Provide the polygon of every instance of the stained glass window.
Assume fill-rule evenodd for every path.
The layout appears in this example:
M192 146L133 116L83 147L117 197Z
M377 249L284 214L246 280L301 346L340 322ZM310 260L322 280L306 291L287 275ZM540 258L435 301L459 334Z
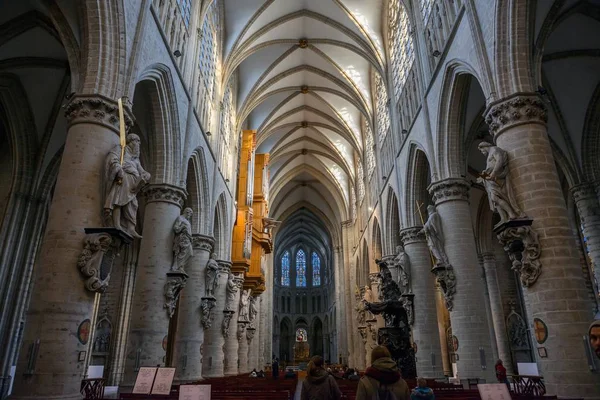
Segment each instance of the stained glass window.
M365 138L365 150L367 173L367 178L371 177L375 169L374 139L372 130L368 121L365 121L363 133L364 131Z
M376 73L375 78L376 102L376 112L378 140L380 145L382 144L390 129L390 120L388 104L388 96L384 81L380 75Z
M316 252L313 252L312 255L311 266L312 264L312 282L313 286L320 286L321 282L320 265L320 258Z
M184 21L186 27L189 27L190 18L191 10L191 0L177 0L183 21Z
M401 0L389 0L388 17L389 42L394 92L395 99L398 99L401 93L414 60L413 41L410 23L407 12ZM421 0L421 10L429 13L433 2L432 0Z
M306 287L306 257L304 251L300 249L297 253L296 258L296 287Z
M282 257L281 260L281 285L284 286L290 286L290 258L289 253L287 250Z

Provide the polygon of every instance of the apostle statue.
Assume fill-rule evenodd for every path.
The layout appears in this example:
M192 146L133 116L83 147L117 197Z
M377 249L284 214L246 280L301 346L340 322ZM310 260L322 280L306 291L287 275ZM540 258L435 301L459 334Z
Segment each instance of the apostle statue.
M375 300L371 287L367 285L366 284L364 290L365 288L363 299L363 303L371 303L375 301ZM369 321L375 319L375 316L371 312L367 310L366 312L369 313L365 315L367 321Z
M428 218L422 230L426 237L428 246L435 260L436 266L445 266L450 265L444 247L444 240L441 221L441 218L433 205L428 205Z
M174 233L173 250L174 257L173 258L173 263L171 267L171 271L176 271L183 272L186 264L193 255L192 237L191 228L191 220L193 213L192 208L185 208L182 215L179 216L175 221L173 228Z
M249 319L251 323L255 320L258 313L258 306L257 308L258 297L254 296L250 296L249 313Z
M104 213L106 226L112 226L136 238L141 238L135 229L138 205L137 194L150 178L150 174L144 170L139 160L140 152L140 139L138 135L130 133L126 139L127 144L125 150L122 163L121 162L121 145L116 145L110 150L105 159L104 180Z
M250 293L250 289L244 289L240 297L239 310L239 320L242 321L249 321L249 313Z
M525 217L524 213L518 207L509 178L508 161L508 156L507 152L500 148L484 141L478 145L479 150L487 157L486 164L486 169L482 171L476 182L483 184L488 195L489 203L491 210L499 213L500 217L500 224L507 222L511 220Z
M214 297L214 293L217 286L218 286L218 282L219 266L216 260L216 254L212 253L207 263L206 270L206 277L205 281L206 287L206 297Z
M234 307L235 298L236 294L241 287L242 279L238 278L235 274L230 273L228 279L226 290L226 301L225 310L229 310L234 311L233 307Z
M396 248L397 255L394 259L394 264L398 270L398 276L399 282L404 292L409 291L410 275L410 260L404 249L403 245L398 245Z

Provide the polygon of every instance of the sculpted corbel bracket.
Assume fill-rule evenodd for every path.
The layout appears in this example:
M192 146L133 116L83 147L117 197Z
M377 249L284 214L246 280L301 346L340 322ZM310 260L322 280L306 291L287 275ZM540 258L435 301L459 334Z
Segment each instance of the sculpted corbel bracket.
M541 249L537 233L531 227L533 220L517 220L509 221L497 227L495 231L500 242L507 253L512 264L512 269L518 272L520 276L521 284L525 287L531 287L537 280L541 274L542 266L540 261Z
M164 287L165 301L164 307L167 311L168 317L171 318L174 314L178 299L181 292L185 286L189 275L182 271L172 271L167 273L167 280Z
M366 344L367 340L367 326L362 326L358 328L358 329L360 336L363 342L363 344Z
M453 307L453 298L456 292L456 277L453 271L453 267L449 264L445 265L440 264L431 269L436 277L436 283L440 286L445 302L448 311L452 311Z
M209 297L202 297L201 302L200 308L201 314L201 322L204 329L208 329L212 326L212 322L214 318L214 315L212 315L212 310L216 304L216 298L211 296Z
M243 322L238 322L238 326L237 337L238 341L240 341L243 339L245 332L246 334L246 329L247 323Z
M118 255L119 250L122 245L131 243L133 239L130 235L120 230L113 228L85 228L86 235L84 239L84 248L77 261L77 265L85 279L84 285L87 290L94 292L103 293L109 285L110 277L115 257Z
M249 345L250 345L255 335L256 328L255 328L251 325L246 328L246 336L248 344Z
M224 338L228 338L229 336L230 323L235 312L232 310L223 310L224 316L222 324L222 333Z

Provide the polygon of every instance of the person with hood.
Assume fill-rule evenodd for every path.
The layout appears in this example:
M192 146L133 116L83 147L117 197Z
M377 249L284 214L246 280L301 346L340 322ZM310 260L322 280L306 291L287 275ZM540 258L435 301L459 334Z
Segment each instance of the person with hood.
M308 364L308 374L302 385L301 400L337 400L341 399L341 392L336 382L334 377L329 374L323 367L323 358L319 356L314 356Z
M378 399L383 400L387 399L402 400L410 400L410 391L406 382L402 379L396 363L391 359L391 355L388 349L384 346L377 346L372 350L371 357L371 366L367 368L364 375L359 382L356 395L356 400L367 400Z
M596 320L592 322L589 328L588 334L591 348L598 358L600 358L600 320Z

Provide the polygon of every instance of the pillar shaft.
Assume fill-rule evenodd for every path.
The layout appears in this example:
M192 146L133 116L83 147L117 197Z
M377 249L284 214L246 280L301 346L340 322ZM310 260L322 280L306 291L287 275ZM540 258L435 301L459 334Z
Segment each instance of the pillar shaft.
M85 289L83 280L77 265L78 258L83 249L84 228L101 227L102 177L106 155L119 142L118 127L110 121L116 117L116 103L101 96L86 97L75 96L67 108L68 132L47 223L32 282L32 293L21 347L18 358L12 398L43 399L80 399L80 383L86 372L86 361L80 361L79 353L91 351L94 302L95 294ZM80 325L89 327L87 338L83 342L77 339ZM29 361L31 348L38 348L37 357ZM80 324L89 319L91 324Z
M259 319L261 304L261 297L256 297L255 304L258 314L252 322L252 327L255 329L254 334L250 340L249 338L248 370L250 371L256 367L258 371L258 354L259 348L260 328Z
M164 338L168 336L170 318L164 307L165 302L164 289L167 278L166 274L170 269L172 263L173 223L179 217L185 196L185 191L177 187L164 184L156 184L147 186L144 191L147 201L144 213L143 236L140 247L130 324L131 330L129 335L126 365L123 384L127 386L133 385L139 367L165 365L166 348Z
M244 374L249 373L248 365L249 365L248 359L249 351L249 342L247 338L247 323L242 322L238 322L238 326L237 337L239 345L238 348L238 356L239 374ZM294 353L290 353L291 357Z
M228 261L218 260L219 267L218 284L214 292L214 296L216 300L215 306L212 310L212 321L209 328L205 329L202 360L203 364L202 369L202 373L203 377L220 377L224 376L224 352L223 347L225 343L222 328L226 298L226 289L228 277L231 272L231 262Z
M468 198L470 186L466 180L460 179L447 179L431 185L430 190L436 205L437 211L441 217L445 251L449 261L453 267L456 280L456 293L453 298L453 305L450 315L453 335L457 338L458 346L456 353L458 357L457 366L459 377L462 381L471 378L480 378L490 382L494 380L492 353L490 343L488 323L484 304L484 285L481 279L480 267L478 263L475 240L471 219L471 212Z
M435 299L437 315L438 331L442 360L441 360L444 376L453 376L453 370L450 358L449 349L448 350L447 330L450 326L450 320L449 313L445 305L444 298L440 287L436 284L435 291Z
M180 295L177 322L177 332L175 338L173 364L176 368L175 382L180 383L199 381L202 377L202 364L201 347L204 340L204 330L201 323L201 306L202 298L205 292L205 271L215 240L209 236L194 234L192 240L194 253L185 269L188 277L185 287Z
M490 105L487 113L486 120L498 146L507 152L509 157L509 175L519 206L533 221L532 229L537 233L541 247L540 261L542 266L541 274L537 280L524 290L526 300L530 327L534 333L533 318L540 318L548 329L548 338L543 344L535 347L546 347L547 358L538 358L538 366L544 378L548 394L573 397L600 398L600 388L597 377L590 372L582 340L592 316L592 305L586 290L575 239L569 223L569 218L546 127L547 114L545 103L535 94L519 93ZM536 328L541 331L542 325L539 321Z
M228 303L225 308L224 320L222 328L225 337L224 354L225 358L224 375L227 376L234 376L239 374L238 360L239 344L237 337L237 322L239 313L238 308L243 280L243 273L239 278L239 285L235 287L238 290L232 291L228 298ZM230 319L229 317L228 312L230 313Z
M432 265L431 257L424 234L420 232L423 227L413 227L405 229L400 232L404 245L404 249L410 260L410 271L412 291L414 295L413 304L414 322L412 328L413 340L417 347L417 376L428 378L442 378L444 375L436 309L435 287L434 276L431 271Z
M482 255L489 298L490 307L494 331L498 354L498 358L502 360L508 374L510 375L514 374L510 346L508 340L502 300L499 287L496 266L496 260L493 253L484 253Z

